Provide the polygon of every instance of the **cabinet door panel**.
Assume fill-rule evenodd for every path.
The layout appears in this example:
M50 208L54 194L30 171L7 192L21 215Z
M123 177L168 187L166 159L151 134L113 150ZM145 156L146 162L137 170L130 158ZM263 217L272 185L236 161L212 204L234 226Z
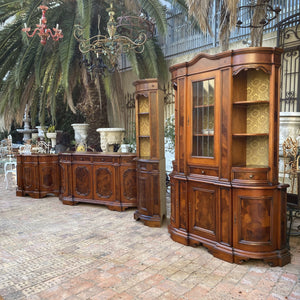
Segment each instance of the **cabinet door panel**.
M75 198L84 199L91 199L92 197L92 182L91 165L77 164L73 166L73 190L74 196Z
M151 189L151 182L149 182L149 177L147 173L142 172L138 171L137 187L138 189L138 208L140 213L146 215L152 215L153 210L150 204L151 204L150 199L148 199L151 194L149 194L149 184Z
M136 169L128 166L122 166L120 167L121 195L121 202L129 204L136 205L137 198L136 175Z
M103 165L99 166L94 166L94 199L97 199L107 201L114 201L115 197L115 171L113 166L107 165Z
M274 210L274 200L275 202L273 191L261 190L234 190L234 246L242 250L251 251L255 249L261 248L262 251L267 250L272 250L274 238L273 222Z
M216 222L217 206L217 200L218 188L212 185L199 183L191 183L189 187L189 194L190 216L190 232L194 234L216 240L216 230L217 226Z

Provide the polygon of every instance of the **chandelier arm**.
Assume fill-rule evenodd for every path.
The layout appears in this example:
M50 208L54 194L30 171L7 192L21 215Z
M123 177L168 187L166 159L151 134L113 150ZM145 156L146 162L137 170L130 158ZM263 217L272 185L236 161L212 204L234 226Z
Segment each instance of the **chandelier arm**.
M52 30L48 28L45 32L46 33L50 34L50 36L54 39L52 40L57 41L64 36L61 34L61 30L57 29L58 28L53 28L54 33L53 35Z
M40 28L36 28L32 33L33 34L29 34L29 30L30 32L31 28L23 28L22 31L25 32L28 37L30 37L30 38L34 36L39 29Z
M138 53L139 54L144 52L144 48L145 48L144 44L140 46L142 48L139 50L136 48L134 48L135 53Z
M139 38L141 38L137 41L134 41L132 40L128 37L124 36L120 36L116 35L114 39L114 41L124 43L128 42L134 46L138 47L144 45L147 40L147 37L145 33L140 33Z

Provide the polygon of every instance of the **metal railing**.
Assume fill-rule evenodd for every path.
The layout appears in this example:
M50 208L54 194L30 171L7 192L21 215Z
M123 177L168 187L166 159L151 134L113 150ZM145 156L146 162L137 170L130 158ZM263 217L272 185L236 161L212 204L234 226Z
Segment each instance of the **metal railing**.
M211 8L212 13L209 22L212 32L212 36L208 33L204 33L192 26L192 22L188 19L186 15L175 10L169 10L167 14L168 28L168 32L162 43L162 47L166 58L170 58L189 53L198 51L202 51L219 45L219 40L218 21L220 18L220 9L217 9L215 6ZM279 6L281 10L277 17L264 27L264 33L268 33L277 31L276 24L288 17L299 12L300 12L300 0L271 0L270 5L274 8ZM237 28L230 33L230 42L234 42L240 40L245 40L249 38L250 34L250 28ZM247 23L249 16L245 14L240 16L240 18L243 23ZM240 1L240 5L245 5L250 1L246 0Z

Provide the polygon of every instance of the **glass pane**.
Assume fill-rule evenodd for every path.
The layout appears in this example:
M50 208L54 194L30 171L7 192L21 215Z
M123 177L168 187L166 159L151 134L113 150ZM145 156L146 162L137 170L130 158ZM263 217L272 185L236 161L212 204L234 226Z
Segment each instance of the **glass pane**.
M208 80L193 82L192 86L193 108L193 136L192 155L195 156L213 157L214 153L214 105L215 101L214 96L214 79Z

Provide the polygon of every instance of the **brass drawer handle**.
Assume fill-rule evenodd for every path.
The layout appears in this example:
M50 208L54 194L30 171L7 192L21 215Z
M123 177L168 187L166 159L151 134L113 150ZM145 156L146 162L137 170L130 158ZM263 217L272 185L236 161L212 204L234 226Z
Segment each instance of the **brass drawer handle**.
M249 176L250 179L254 178L254 175L252 174L250 175Z
M205 174L205 171L202 170L201 174Z

